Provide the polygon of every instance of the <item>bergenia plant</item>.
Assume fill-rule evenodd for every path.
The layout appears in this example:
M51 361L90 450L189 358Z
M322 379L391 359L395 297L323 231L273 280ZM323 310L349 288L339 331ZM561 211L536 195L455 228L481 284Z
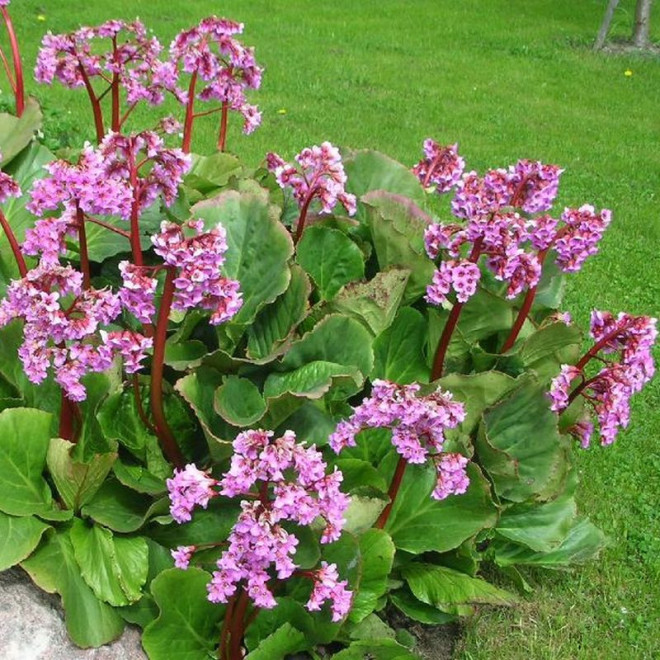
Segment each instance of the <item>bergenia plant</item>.
M326 142L300 150L293 165L271 151L262 166L237 167L229 178L212 170L226 155L200 161L190 152L197 117L219 112L218 151L225 150L229 111L241 113L248 134L261 118L246 96L262 79L252 51L237 40L243 25L213 16L174 38L167 59L141 22L112 21L45 38L36 69L39 81L87 89L98 142L58 159L29 135L0 174L0 224L7 241L0 248L0 436L0 527L8 533L0 547L0 570L19 563L39 585L62 595L70 637L81 647L99 646L119 637L126 621L143 628L143 647L152 660L170 660L174 650L187 658L361 657L421 658L423 653L392 628L394 610L411 620L439 624L469 614L476 603L512 604L516 598L479 575L485 562L516 576L516 566L566 567L598 554L605 537L576 511L575 436L586 449L596 427L605 446L630 422L630 398L652 379L655 318L594 311L586 353L580 329L561 308L561 280L595 254L612 214L589 205L553 211L562 169L530 159L480 175L466 170L457 146L425 140L423 159L411 169L377 152L344 150ZM182 148L171 146L180 127L175 118L154 116L147 130L128 131L138 103L157 106L171 93L185 110ZM442 218L430 215L436 193L452 197ZM21 112L22 83L2 56ZM45 163L34 175L15 163ZM299 210L290 228L290 199ZM12 35L6 1L0 5Z

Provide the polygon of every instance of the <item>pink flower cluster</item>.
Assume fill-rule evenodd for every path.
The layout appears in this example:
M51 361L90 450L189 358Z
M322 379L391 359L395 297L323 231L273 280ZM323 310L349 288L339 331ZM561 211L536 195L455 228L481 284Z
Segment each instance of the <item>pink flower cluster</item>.
M226 233L223 227L219 225L205 233L203 220L190 220L182 226L163 220L160 233L153 236L152 240L156 253L162 257L168 265L178 269L178 277L174 280L175 292L173 309L184 310L199 307L213 311L209 322L219 324L231 319L239 310L242 304L239 282L222 276L221 269L225 261L224 255L227 249ZM192 236L185 236L186 229Z
M35 76L38 82L50 84L56 79L68 88L79 88L98 80L110 83L115 75L125 92L128 104L132 105L144 100L153 106L163 103L166 88L161 71L164 64L157 58L163 48L155 37L148 37L144 25L139 21L128 23L118 20L110 20L97 27L82 27L72 33L55 35L50 32L44 35L35 70ZM105 53L99 41L109 40Z
M170 512L174 520L180 524L191 520L191 513L195 506L206 508L210 500L219 494L213 489L219 483L205 472L200 470L193 464L187 464L183 470L174 469L174 476L166 481L171 504Z
M117 265L123 280L123 285L119 291L119 298L124 308L130 312L142 323L151 324L155 313L154 295L157 287L157 280L146 275L141 268L127 261L122 261Z
M104 153L86 144L76 164L63 160L56 160L44 166L50 176L37 180L30 191L31 201L26 205L29 211L41 219L46 211L60 209L60 217L49 217L38 220L32 228L27 229L25 241L22 247L24 253L30 255L41 254L42 261L57 262L60 255L66 251L65 236L75 234L78 220L77 213L96 215L118 215L127 219L130 214L132 194L128 181L107 171Z
M119 180L129 187L140 211L147 209L161 194L166 205L171 205L177 197L178 188L191 164L190 156L178 148L167 148L163 140L155 131L144 131L133 135L124 135L117 133L108 133L99 146L98 151L103 161L105 174L115 180ZM123 212L121 217L128 217Z
M323 561L319 570L315 572L313 589L306 606L309 611L319 611L324 602L329 601L331 605L332 616L332 620L336 622L342 620L348 613L350 609L352 601L352 592L347 589L347 581L339 581L337 566Z
M256 106L248 103L245 94L246 89L259 89L263 70L256 63L254 56L254 49L245 47L232 35L243 33L243 24L214 16L202 20L197 27L180 32L170 45L171 62L169 64L172 84L180 76L179 69L207 83L197 96L200 100L207 101L214 100L228 104L229 108L239 112L244 118L244 132L248 134L254 131L261 122L261 115ZM180 89L175 93L182 103L186 103L188 92Z
M437 483L432 495L435 499L443 499L452 494L461 494L467 491L470 482L465 471L468 459L458 454L443 453L446 430L454 428L464 420L466 413L462 403L454 401L451 394L440 389L426 396L418 396L419 384L402 385L382 380L374 380L371 396L364 399L347 420L341 421L329 439L330 447L338 453L345 447L356 445L355 435L365 428L392 428L392 442L398 453L409 463L423 463L430 458L434 463L437 474Z
M526 214L542 213L550 209L557 194L559 178L562 171L557 166L522 160L508 169L491 170L480 178L474 171L464 175L458 186L452 204L452 214L465 221L465 225L436 223L429 226L425 234L426 252L434 261L444 249L452 258L442 263L427 290L426 300L438 306L448 301L448 295L453 289L459 302L466 302L476 291L480 275L478 264L483 255L487 267L497 279L508 284L506 297L514 298L525 290L535 287L540 280L545 253L553 247L557 254L557 265L566 272L577 271L588 256L597 252L597 246L611 218L610 210L597 211L587 204L577 209L565 209L560 221L546 214L531 218L522 216L516 209Z
M434 186L436 192L440 194L449 192L458 184L465 168L465 161L458 153L458 145L442 146L430 138L424 141L423 147L425 158L412 168L413 173L417 176L424 187Z
M610 312L593 311L591 321L591 335L596 343L576 366L563 365L559 374L552 382L549 394L552 410L559 413L563 412L577 396L581 395L593 409L599 424L602 445L608 445L613 443L620 428L626 428L629 422L631 396L642 389L655 373L652 351L657 335L657 319L644 316L637 317L622 313L615 318ZM580 439L583 447L588 447L594 426L590 419L584 418L571 430ZM596 375L588 379L583 372L585 366L594 357L606 364ZM618 361L602 357L617 353ZM571 392L571 385L577 379L581 380Z
M273 172L280 187L284 189L291 188L295 199L300 207L306 209L314 198L319 198L323 213L331 213L337 202L341 203L351 216L356 212L356 199L354 195L345 192L346 176L338 149L329 142L324 142L319 146L313 146L302 150L295 158L300 168L286 162L277 153L268 153L267 158L267 168Z
M104 371L110 367L116 354L121 354L126 360L125 367L128 372L138 371L152 340L132 332L112 332L96 335L102 326L110 323L119 315L121 307L119 297L107 289L82 289L83 275L72 268L54 263L41 262L37 267L29 271L25 278L13 281L8 288L6 296L0 303L0 325L5 325L15 318L24 320L24 340L18 352L28 379L34 383L40 383L46 378L51 367L55 369L55 379L73 402L86 399L86 390L80 379L87 373Z
M242 584L257 607L272 608L277 604L268 584L274 574L279 580L292 576L297 567L293 560L298 543L296 536L283 528L282 522L291 521L307 526L319 518L326 522L320 542L328 543L339 538L349 500L339 489L343 477L338 470L328 474L321 453L314 447L306 447L296 441L295 433L288 431L276 439L272 431L250 430L238 435L233 444L235 452L229 470L221 480L216 481L190 464L166 483L170 492L172 516L179 522L187 521L194 506L206 506L210 498L218 494L213 488L219 485L221 494L231 497L242 495L253 499L241 501L241 512L228 538L229 547L222 554L208 586L210 602L227 602ZM339 582L336 566L323 563L318 571L304 572L314 580L314 587L307 606L311 610L318 610L323 602L330 601L334 621L343 618L350 608L351 594L345 581ZM196 547L183 545L172 552L177 567L186 568Z

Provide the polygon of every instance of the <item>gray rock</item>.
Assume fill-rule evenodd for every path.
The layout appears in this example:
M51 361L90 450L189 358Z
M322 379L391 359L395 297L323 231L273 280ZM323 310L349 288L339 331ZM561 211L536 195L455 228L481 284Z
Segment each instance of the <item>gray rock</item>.
M140 632L137 628L128 627L122 637L113 643L96 649L80 649L69 640L66 631L63 612L59 596L45 593L36 587L25 573L19 569L12 569L0 573L0 659L5 660L142 660L146 658L140 643Z

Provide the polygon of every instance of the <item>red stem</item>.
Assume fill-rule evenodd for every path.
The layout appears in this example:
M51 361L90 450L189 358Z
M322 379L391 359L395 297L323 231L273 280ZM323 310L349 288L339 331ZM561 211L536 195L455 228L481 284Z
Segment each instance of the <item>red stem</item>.
M456 327L462 310L465 303L457 302L452 308L437 347L434 359L431 375L431 381L434 381L441 377L443 372L445 359L452 335ZM473 263L477 262L481 253L482 238L480 237L475 242L468 260Z
M75 443L76 441L74 429L74 420L76 416L76 411L77 405L67 397L63 389L61 392L61 403L59 427L58 434L60 438L68 440Z
M309 206L316 193L316 189L310 189L301 209L296 227L296 231L294 239L294 244L298 243L302 235L304 228L308 211Z
M13 231L4 213L0 209L0 223L6 235L15 259L21 277L24 278L27 274L27 269L25 261L17 240Z
M112 92L112 97L111 101L112 105L111 127L114 132L119 132L121 126L120 121L120 99L119 95L120 91L119 86L119 74L115 71L112 76L111 88ZM118 67L117 41L116 36L112 38L113 50L113 59L115 68Z
M426 175L422 184L425 189L428 185L434 169L437 165L442 155L441 151L436 156L431 163L428 170Z
M96 95L86 72L80 61L78 67L91 103L94 119L96 134L98 144L102 141L105 135L105 131L102 110L99 100Z
M5 23L11 46L14 71L15 87L16 113L18 117L21 117L25 108L25 93L20 51L17 39L9 13L6 7L1 7L2 13Z
M131 236L130 232L121 229L103 221L97 219L91 216L86 216L86 220L93 223L103 227L113 232L123 236L129 240L130 240Z
M234 607L236 603L236 596L234 595L229 598L221 631L218 652L218 656L219 660L227 660L228 646L229 625L233 616Z
M587 380L583 380L583 382L573 390L569 396L566 406L559 412L562 412L568 408L579 395L581 393L589 386L599 379L599 375L597 375Z
M151 408L154 424L162 449L168 460L178 468L183 468L185 461L165 417L163 405L163 379L165 348L169 316L174 294L174 281L176 274L176 268L167 265L164 287L160 305L154 340L154 349L152 362L150 398Z
M188 90L188 98L186 108L186 113L184 123L183 139L182 144L182 149L184 153L190 153L192 134L193 125L195 117L194 111L195 91L197 76L197 71L192 73Z
M390 501L381 513L374 525L374 528L379 529L383 529L388 520L403 479L404 474L408 463L401 455L397 464L388 492Z
M129 164L130 170L130 184L133 191L133 198L131 207L130 224L130 238L133 261L135 265L141 268L143 265L143 258L139 232L139 191L138 171L134 161Z
M581 372L583 369L590 360L596 357L598 352L603 348L613 339L626 328L619 327L614 330L603 337L585 354L575 366Z
M83 289L89 289L91 284L91 272L87 244L85 226L85 215L81 209L77 206L77 216L80 258L81 270L83 274Z
M12 91L15 96L17 90L15 80L8 61L3 49L0 46L0 61L2 61L3 67L7 76Z
M232 618L230 638L230 652L228 660L242 660L243 656L241 646L245 630L245 615L249 604L249 600L246 592L243 589L240 595Z
M143 405L139 385L138 375L134 372L132 379L133 392L138 414L144 425L153 433L157 435L156 429L147 417Z
M500 351L502 354L507 352L513 347L524 324L529 315L532 306L538 289L538 285L528 289L522 305L508 337ZM542 268L544 262L547 254L547 249L539 252L538 257L539 264Z
M220 126L219 137L217 146L219 151L224 152L226 145L227 130L228 116L228 111L229 107L227 101L223 101L222 106L222 112Z

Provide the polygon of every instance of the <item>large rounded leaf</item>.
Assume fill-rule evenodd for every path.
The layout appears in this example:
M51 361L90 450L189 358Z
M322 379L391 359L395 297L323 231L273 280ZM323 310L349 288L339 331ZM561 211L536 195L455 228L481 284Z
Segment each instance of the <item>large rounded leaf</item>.
M219 624L226 608L208 601L206 585L210 582L211 576L202 570L195 567L187 570L171 569L163 571L151 584L151 591L160 610L160 614L156 620L145 628L143 636L143 645L151 660L196 660L212 657L219 638Z
M345 234L339 230L324 226L317 225L307 228L297 248L297 261L312 278L316 284L322 299L331 300L345 284L363 277L364 273L364 259L360 248Z
M470 485L466 494L450 496L443 501L436 501L430 497L436 481L435 471L429 466L408 465L403 481L386 527L392 537L397 548L416 554L429 551L445 552L457 547L465 540L475 535L483 529L494 526L497 520L497 509L491 498L489 485L477 466L473 463L468 466Z
M33 516L15 517L0 512L0 571L6 570L28 557L37 546L43 534L50 526Z
M75 644L84 648L101 646L119 637L124 629L123 621L117 612L110 606L98 600L94 593L81 576L80 569L75 559L73 548L68 531L48 533L46 542L30 557L21 564L38 586L49 593L57 592L61 595L65 613L65 620L68 633Z
M411 271L404 295L404 303L414 301L424 294L427 286L431 281L435 268L433 263L426 254L424 244L424 231L431 222L431 218L409 199L395 194L379 191L367 193L363 200L367 208L369 224L379 266L381 271L390 266L398 266Z
M89 526L79 519L75 519L70 532L75 557L84 579L98 598L103 601L115 606L124 606L139 600L142 595L142 588L146 581L148 569L148 547L145 539L140 537L115 537L110 530L98 525Z
M213 226L220 222L226 230L228 247L224 269L226 276L239 281L243 300L242 308L232 320L232 324L246 324L252 321L261 307L273 301L286 290L289 283L290 273L286 263L293 253L293 243L289 233L284 226L270 215L267 204L257 196L230 191L200 202L191 209L192 216L206 221L207 226Z
M53 501L50 489L42 474L46 466L46 458L50 441L51 414L37 410L25 408L4 409L0 415L0 438L2 438L2 451L0 451L0 511L8 514L21 516L35 514L43 514L53 509Z
M480 462L492 478L495 490L500 496L515 502L522 502L531 497L541 500L549 500L557 496L564 488L570 465L570 442L559 434L557 427L557 415L550 411L545 386L539 384L531 378L523 377L515 390L484 413L475 444Z

